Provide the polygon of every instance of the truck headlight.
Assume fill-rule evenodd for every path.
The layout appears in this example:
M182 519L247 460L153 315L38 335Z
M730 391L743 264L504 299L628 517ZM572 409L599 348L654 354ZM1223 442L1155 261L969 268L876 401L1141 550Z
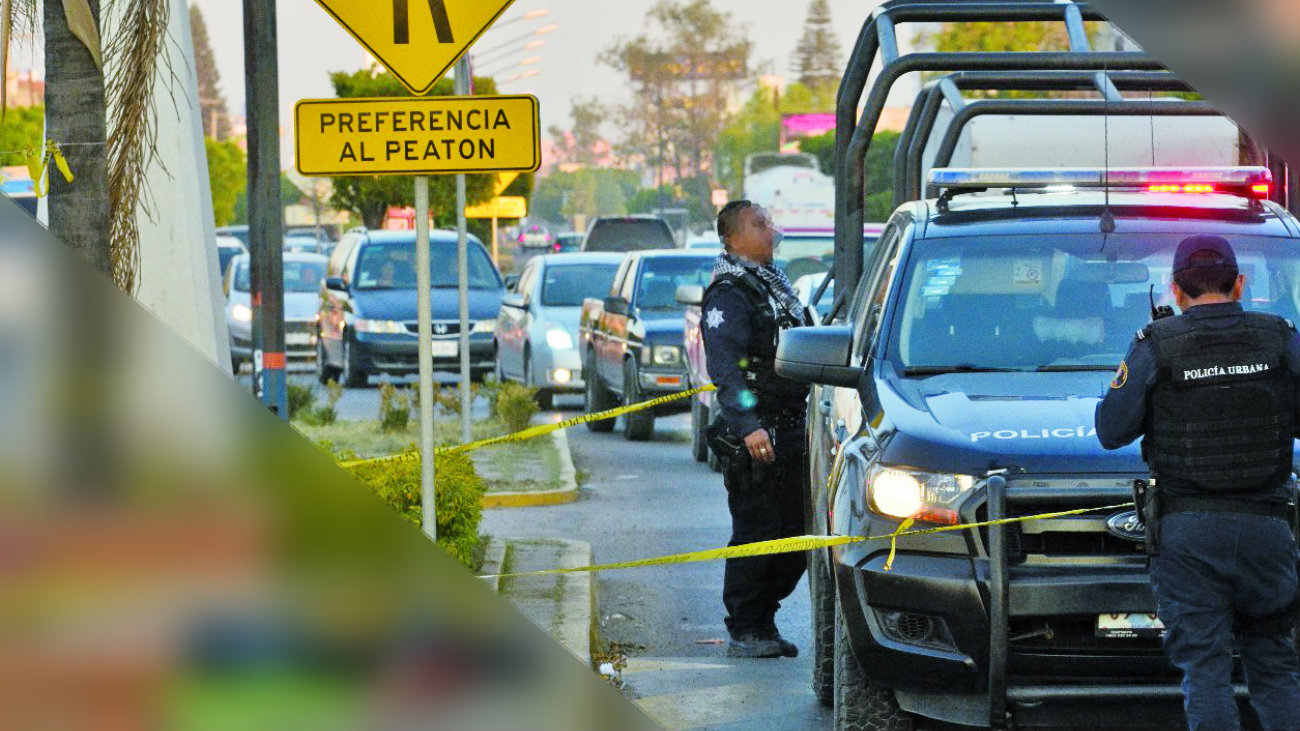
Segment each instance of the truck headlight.
M250 322L253 315L251 308L243 304L235 304L231 310L231 316L235 321L244 322Z
M681 360L680 348L673 346L654 346L652 357L654 365L669 366L680 364Z
M567 350L574 348L574 343L570 334L564 328L557 326L551 326L546 333L546 342L549 347L556 350Z
M958 521L956 503L973 488L975 481L974 476L925 472L875 465L869 470L867 480L868 502L871 509L880 514L896 518L908 518L955 525Z
M405 323L399 321L367 319L357 319L354 323L354 328L357 332L372 333L408 333Z
M496 318L473 321L471 333L490 333L494 332L496 324Z

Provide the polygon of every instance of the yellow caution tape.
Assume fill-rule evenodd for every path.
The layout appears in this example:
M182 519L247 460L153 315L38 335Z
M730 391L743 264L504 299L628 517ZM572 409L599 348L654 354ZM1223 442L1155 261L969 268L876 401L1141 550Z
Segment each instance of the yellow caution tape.
M986 521L913 530L902 530L912 522L909 518L893 533L877 536L820 536L808 535L762 541L723 548L690 552L624 562L569 568L548 569L525 572L487 575L483 577L513 577L595 571L697 562L795 552L868 541L890 539L892 549L883 570L891 570L895 555L896 540L901 537L914 536L1075 515L1100 510L1111 510L1133 506L1132 501L1108 506L1091 507Z
M716 390L716 386L710 384L631 405L622 406L607 410L583 415L555 423L538 425L514 433L460 445L436 448L435 455L460 453L494 445L517 442L548 434L555 431L584 423L612 418L690 397L699 393ZM417 461L421 458L418 450L393 455L340 462L340 466L348 468L360 465L384 462Z
M33 192L36 197L43 197L49 192L47 187L43 187L42 183L51 159L67 182L72 182L75 178L58 144L53 141L47 141L43 153L38 155L34 148L29 145L25 150L26 166L33 185Z

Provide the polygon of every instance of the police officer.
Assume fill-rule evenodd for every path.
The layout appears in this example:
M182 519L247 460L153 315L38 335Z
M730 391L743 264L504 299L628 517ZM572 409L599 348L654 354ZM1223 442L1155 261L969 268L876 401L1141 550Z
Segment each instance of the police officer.
M703 333L709 375L717 387L721 418L710 430L729 432L737 449L724 459L724 478L733 527L730 545L801 535L803 531L802 497L804 468L806 386L775 375L773 363L779 331L809 323L806 312L785 275L771 264L780 234L762 208L745 200L729 202L718 215L717 230L725 249L715 263L714 277L702 301ZM780 602L794 590L807 564L803 552L727 560L725 568L723 599L727 613L726 622L731 638L728 654L734 657L797 657L797 647L780 636L774 620Z
M1143 435L1143 455L1156 482L1157 510L1146 529L1157 538L1149 568L1168 657L1183 673L1184 706L1190 729L1238 729L1239 721L1231 683L1233 638L1237 641L1253 706L1265 729L1300 729L1300 671L1293 634L1297 607L1297 549L1289 516L1296 491L1291 477L1293 442L1297 427L1297 380L1300 376L1300 343L1292 323L1274 315L1244 311L1238 303L1244 284L1232 246L1220 236L1195 235L1181 241L1174 256L1172 292L1182 315L1155 320L1139 332L1095 416L1097 437L1106 449L1117 449Z

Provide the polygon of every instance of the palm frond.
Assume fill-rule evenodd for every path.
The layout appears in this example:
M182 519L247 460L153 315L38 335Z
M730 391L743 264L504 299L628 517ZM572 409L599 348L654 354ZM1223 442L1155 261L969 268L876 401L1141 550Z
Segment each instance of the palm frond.
M107 146L111 202L110 257L114 281L126 294L137 292L140 266L140 247L137 210L152 216L145 172L158 160L156 142L158 126L154 92L160 73L171 73L165 51L171 4L170 0L130 0L123 8L110 14L114 19L111 29L106 26L104 36L109 39L105 51L107 72L105 90L108 115Z

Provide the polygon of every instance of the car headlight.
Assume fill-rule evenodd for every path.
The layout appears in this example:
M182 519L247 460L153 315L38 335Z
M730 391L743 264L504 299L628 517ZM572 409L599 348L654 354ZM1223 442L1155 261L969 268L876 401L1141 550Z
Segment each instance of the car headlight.
M357 332L374 333L408 333L405 323L399 321L367 319L357 319L354 324L354 328Z
M490 333L494 332L496 324L496 318L473 321L471 333Z
M235 304L231 310L231 315L234 320L241 322L251 322L253 314L251 308L243 304Z
M553 326L546 331L546 341L548 346L553 349L560 350L572 349L575 345L571 336L564 328L557 326Z
M680 348L674 346L653 346L652 361L654 365L669 366L680 364L681 360Z
M975 478L968 475L923 472L876 465L868 471L867 481L868 503L871 509L880 514L896 518L908 518L955 525L958 521L956 503L975 486Z

